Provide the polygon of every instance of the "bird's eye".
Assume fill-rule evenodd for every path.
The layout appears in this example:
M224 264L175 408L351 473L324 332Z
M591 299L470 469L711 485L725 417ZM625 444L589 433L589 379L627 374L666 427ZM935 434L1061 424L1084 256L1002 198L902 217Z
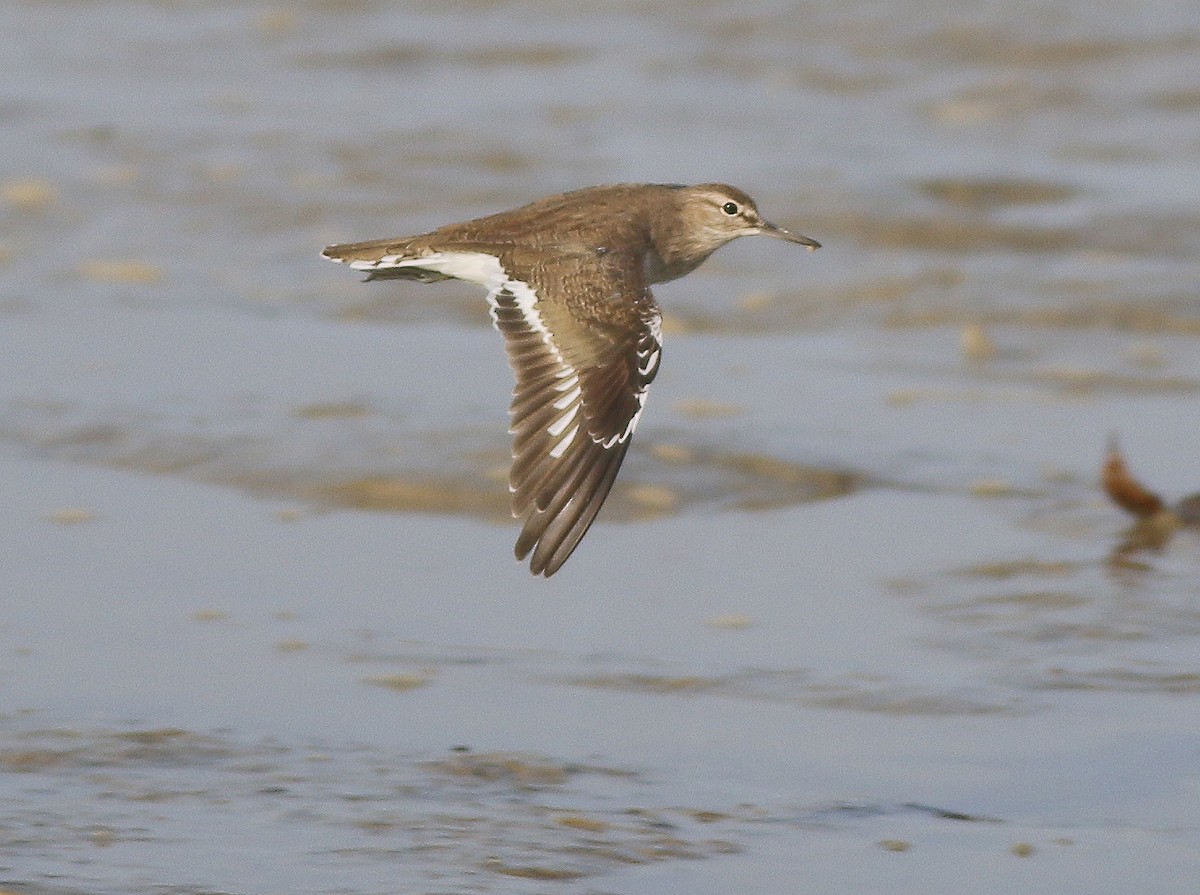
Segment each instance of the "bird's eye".
M740 210L737 204L733 202L726 202L722 207L723 212L730 216L734 216L738 214Z

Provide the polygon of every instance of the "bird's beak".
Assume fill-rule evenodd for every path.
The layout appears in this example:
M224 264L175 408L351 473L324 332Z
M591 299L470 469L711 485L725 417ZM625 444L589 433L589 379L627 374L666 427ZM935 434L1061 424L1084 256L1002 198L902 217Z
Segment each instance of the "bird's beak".
M761 224L760 234L777 238L804 246L811 250L815 250L821 247L820 243L810 238L796 234L763 220Z

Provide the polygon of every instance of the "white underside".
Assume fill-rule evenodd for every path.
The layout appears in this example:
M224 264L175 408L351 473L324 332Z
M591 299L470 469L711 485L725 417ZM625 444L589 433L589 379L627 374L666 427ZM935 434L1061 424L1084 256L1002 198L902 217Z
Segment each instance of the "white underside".
M488 300L493 310L493 323L495 323L496 296L503 290L512 294L527 325L540 336L560 367L555 376L562 380L554 389L568 393L553 403L554 409L562 411L547 427L547 433L555 442L548 455L557 459L563 455L578 433L580 426L575 420L582 403L582 395L577 370L566 361L541 317L536 291L525 282L510 278L496 257L485 253L471 252L436 252L423 257L386 255L374 261L356 260L349 263L351 269L372 270L395 268L419 268L480 285L488 289ZM606 449L625 441L631 436L639 420L645 403L646 389L642 388L636 396L640 406L623 431L608 438L593 437L593 441ZM645 375L658 366L659 352L655 350L646 354L639 352L639 372ZM658 320L650 322L657 338Z
M420 268L481 285L492 291L509 279L496 257L485 253L469 252L437 252L417 259L410 256L386 255L376 260L355 260L348 263L352 269L369 270L396 268Z

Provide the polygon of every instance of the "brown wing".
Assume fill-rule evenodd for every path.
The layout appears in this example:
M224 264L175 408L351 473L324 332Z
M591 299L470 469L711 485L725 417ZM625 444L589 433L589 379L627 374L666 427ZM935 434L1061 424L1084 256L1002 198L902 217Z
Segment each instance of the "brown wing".
M661 356L658 308L641 279L639 265L620 265L612 258L526 254L525 258L509 256L502 259L509 279L489 295L493 318L504 339L517 380L510 412L514 462L510 475L513 514L524 522L514 551L520 560L531 554L530 571L549 577L562 565L586 533L607 496L626 453Z

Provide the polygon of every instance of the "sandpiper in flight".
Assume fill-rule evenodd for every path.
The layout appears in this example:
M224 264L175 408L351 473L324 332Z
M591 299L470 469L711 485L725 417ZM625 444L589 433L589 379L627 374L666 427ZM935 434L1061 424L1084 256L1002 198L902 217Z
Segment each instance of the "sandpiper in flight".
M548 577L558 570L583 538L608 494L625 455L661 359L661 313L648 287L689 274L720 246L740 236L769 235L815 249L819 243L764 221L748 194L727 185L622 184L587 188L550 197L516 209L445 227L421 235L330 246L322 255L368 273L367 279L403 279L427 282L455 278L485 286L494 324L503 335L516 382L510 413L514 460L509 477L513 515L524 522L514 550L520 561L531 553L530 571Z

